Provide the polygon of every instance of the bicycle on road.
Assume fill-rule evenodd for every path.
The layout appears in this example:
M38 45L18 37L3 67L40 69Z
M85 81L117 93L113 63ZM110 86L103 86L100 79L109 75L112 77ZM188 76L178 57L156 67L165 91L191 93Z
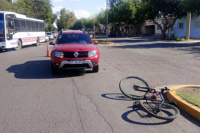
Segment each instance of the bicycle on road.
M130 76L122 79L119 84L119 87L122 93L129 98L133 99L134 100L140 100L136 102L139 102L143 109L149 113L150 114L156 117L161 119L172 120L176 118L177 118L180 113L179 109L176 107L176 103L174 102L168 101L164 96L164 92L170 90L166 87L162 88L159 90L152 88L150 88L146 81L138 77Z

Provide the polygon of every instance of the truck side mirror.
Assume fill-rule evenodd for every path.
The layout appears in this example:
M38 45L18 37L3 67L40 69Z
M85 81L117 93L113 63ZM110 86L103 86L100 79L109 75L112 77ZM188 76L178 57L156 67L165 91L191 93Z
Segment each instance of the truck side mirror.
M55 43L51 41L50 40L49 45L55 45Z

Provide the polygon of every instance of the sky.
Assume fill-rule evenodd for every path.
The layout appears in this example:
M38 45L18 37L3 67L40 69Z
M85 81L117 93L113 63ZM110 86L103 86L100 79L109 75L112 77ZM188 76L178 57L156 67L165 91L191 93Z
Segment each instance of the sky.
M95 16L94 15L99 13L101 10L102 9L106 9L106 0L52 0L53 9L53 13L59 12L60 10L60 9L64 8L68 9L73 12L74 12L77 19L83 18L87 18L91 16Z

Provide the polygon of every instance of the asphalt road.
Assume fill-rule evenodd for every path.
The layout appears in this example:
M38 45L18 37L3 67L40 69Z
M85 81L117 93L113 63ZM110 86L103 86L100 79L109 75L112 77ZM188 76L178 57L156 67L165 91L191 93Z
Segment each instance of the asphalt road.
M0 54L0 133L124 133L122 132L131 133L139 132L170 133L174 132L179 133L199 133L200 127L200 122L186 113L182 111L180 116L173 121L161 120L153 117L149 115L138 106L132 107L133 102L123 96L120 92L118 83L123 77L131 75L140 77L146 80L151 87L166 86L184 84L199 84L200 74L200 44L173 43L149 40L148 38L143 39L137 38L126 38L114 39L109 39L117 43L114 45L97 45L100 51L100 69L99 73L68 71L54 76L51 74L50 63L50 57L46 57L47 49L47 42L38 47L34 46L28 46L18 51L13 50L9 50Z

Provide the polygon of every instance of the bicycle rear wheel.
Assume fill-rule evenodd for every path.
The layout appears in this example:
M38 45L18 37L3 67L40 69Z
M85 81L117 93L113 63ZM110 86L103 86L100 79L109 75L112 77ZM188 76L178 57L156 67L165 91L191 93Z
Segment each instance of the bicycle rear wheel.
M137 100L144 99L144 97L150 90L150 89L147 83L142 79L138 77L128 76L130 77L126 77L121 80L119 84L119 87L122 93L126 96L134 100Z
M140 100L140 104L144 109L146 111L150 114L154 116L155 117L162 119L168 120L172 120L178 117L180 113L179 110L179 109L172 105L167 103L161 103L161 101L157 102L159 101L153 102L149 100Z

